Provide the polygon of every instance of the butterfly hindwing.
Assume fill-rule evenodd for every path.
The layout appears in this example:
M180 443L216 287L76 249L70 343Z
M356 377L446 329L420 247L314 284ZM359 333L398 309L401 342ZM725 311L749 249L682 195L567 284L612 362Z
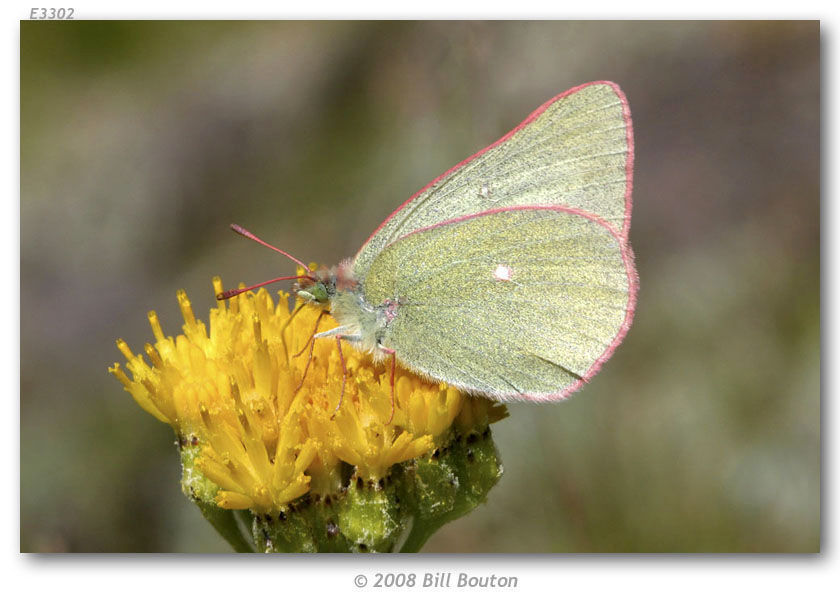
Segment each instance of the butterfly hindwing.
M556 400L568 395L595 373L625 335L635 306L636 280L630 249L608 221L575 209L530 207L498 210L457 218L404 236L380 251L371 265L363 287L367 301L375 305L394 300L398 307L383 344L395 350L398 360L411 369L465 389L504 399Z

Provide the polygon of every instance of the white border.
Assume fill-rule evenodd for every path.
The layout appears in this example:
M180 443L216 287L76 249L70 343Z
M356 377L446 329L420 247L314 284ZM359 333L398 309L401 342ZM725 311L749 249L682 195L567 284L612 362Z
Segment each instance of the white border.
M19 354L19 328L5 332L1 361L6 381L13 382L18 393L5 398L14 415L6 419L3 454L4 478L2 537L4 548L4 589L23 597L63 597L78 591L90 598L146 598L154 592L194 600L209 597L251 598L259 596L293 598L295 593L310 595L357 593L352 576L389 570L393 572L464 571L477 575L491 573L518 575L520 584L517 590L438 591L435 596L464 598L496 593L567 598L764 598L817 597L837 588L837 561L832 542L837 539L836 519L832 515L836 502L823 513L823 556L626 556L604 557L570 556L508 556L388 557L374 561L369 557L329 557L161 556L151 561L145 556L44 556L19 554L19 495L8 482L19 481ZM59 5L76 7L78 18L204 19L297 18L764 18L823 19L823 64L827 66L829 88L823 96L825 120L830 126L827 147L837 140L837 119L831 117L827 100L836 98L835 12L827 2L768 3L713 0L681 9L673 3L647 2L604 2L596 9L589 2L573 6L525 0L507 3L428 1L401 8L392 2L353 2L325 1L297 6L275 1L224 3L149 0L132 5L109 2L67 2ZM2 236L2 279L8 292L2 296L6 323L19 314L19 295L14 287L19 280L19 94L2 94L3 169L8 198L3 204L6 235ZM34 3L5 6L2 76L12 89L19 91L19 21ZM829 232L840 232L840 212L825 202L828 232L823 233L827 256L825 300L835 300L839 244ZM836 431L836 413L823 402L824 500L834 500L831 483L838 479L829 431ZM837 373L840 366L830 351L837 339L837 319L826 319L826 373ZM836 154L832 153L825 173L838 173ZM833 188L827 176L822 195L828 199ZM395 592L365 588L364 593ZM405 593L425 594L421 587ZM830 384L827 380L824 395L829 396Z

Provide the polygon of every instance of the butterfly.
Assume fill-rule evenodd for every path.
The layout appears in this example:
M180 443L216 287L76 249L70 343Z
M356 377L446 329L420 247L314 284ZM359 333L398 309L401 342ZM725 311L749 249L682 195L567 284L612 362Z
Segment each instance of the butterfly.
M633 320L639 283L628 238L631 216L634 151L632 123L627 98L615 82L597 81L577 86L547 101L504 137L446 171L404 202L371 235L355 256L333 268L316 271L236 225L234 230L289 257L303 267L305 273L219 294L219 300L282 279L297 279L296 292L300 298L329 312L339 324L336 328L313 335L313 339L334 336L340 352L344 340L379 359L391 356L392 405L395 361L413 371L461 389L503 401L525 400L548 402L564 399L590 380L623 340Z

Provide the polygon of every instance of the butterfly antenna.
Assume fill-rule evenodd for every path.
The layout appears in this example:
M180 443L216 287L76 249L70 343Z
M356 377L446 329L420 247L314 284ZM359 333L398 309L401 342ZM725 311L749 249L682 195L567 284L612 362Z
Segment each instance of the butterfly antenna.
M297 275L293 276L287 276L275 278L267 281L244 288L233 289L217 294L216 299L219 300L225 300L251 290L273 283L280 281L296 279L309 279L313 281L315 279L307 275Z
M240 235L258 243L283 255L295 262L297 264L304 268L307 274L311 276L313 271L304 263L288 253L264 241L246 229L236 224L231 224L230 227L232 230Z

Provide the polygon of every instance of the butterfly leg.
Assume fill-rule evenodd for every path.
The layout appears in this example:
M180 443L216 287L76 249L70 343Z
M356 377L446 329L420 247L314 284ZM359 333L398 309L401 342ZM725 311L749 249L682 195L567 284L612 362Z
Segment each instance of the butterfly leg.
M389 419L386 423L386 425L391 423L393 419L395 411L395 382L396 352L394 349L390 349L380 345L379 349L391 356L390 382L391 394L391 411Z
M317 318L313 332L302 349L292 356L297 357L301 355L305 351L307 347L310 347L310 343L314 348L314 343L317 332L318 327L321 320L324 315L328 313L322 311ZM310 352L310 358L311 356L311 350Z
M321 318L326 314L322 311L317 318L313 332L306 344L299 352L294 355L294 357L298 357L308 346L309 350L309 353L303 374L300 382L293 392L293 397L300 390L304 382L310 366L313 356L316 334Z
M341 339L352 342L356 342L360 341L360 336L356 334L346 334L338 333L335 337L336 339L339 357L343 372L342 381L342 386L339 401L331 418L334 419L342 403L345 391L347 376L347 369L343 354L341 347ZM323 334L320 334L315 337L319 337ZM343 328L335 328L339 330ZM324 332L328 334L332 332Z
M289 361L289 350L286 343L285 332L287 328L298 314L305 304L299 304L294 310L287 321L281 328L280 333L280 337L284 347L285 354L287 358L287 365Z
M360 336L353 334L345 334L351 327L346 325L333 328L333 329L318 333L313 337L318 338L337 336L343 334L344 339L353 340L357 340Z
M334 419L342 403L345 391L347 376L347 370L341 347L342 334L336 335L336 339L339 357L343 371L341 392L339 400L331 419Z

